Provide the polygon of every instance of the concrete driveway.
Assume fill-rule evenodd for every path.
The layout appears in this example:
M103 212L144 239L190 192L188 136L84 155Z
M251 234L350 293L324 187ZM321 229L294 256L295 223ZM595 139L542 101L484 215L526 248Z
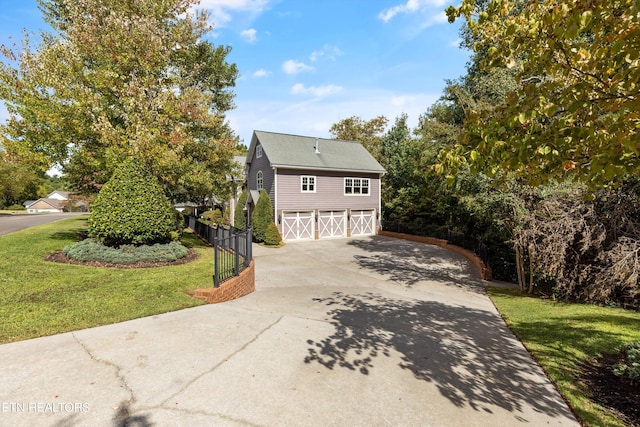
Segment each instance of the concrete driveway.
M0 425L25 426L218 426L507 426L578 425L567 406L539 368L501 320L467 260L438 247L382 237L291 243L280 249L255 248L257 292L229 303L205 306L117 324L0 346Z
M30 227L56 221L78 215L82 215L84 213L77 213L58 213L36 214L24 214L4 215L0 215L0 235L8 234L17 231Z

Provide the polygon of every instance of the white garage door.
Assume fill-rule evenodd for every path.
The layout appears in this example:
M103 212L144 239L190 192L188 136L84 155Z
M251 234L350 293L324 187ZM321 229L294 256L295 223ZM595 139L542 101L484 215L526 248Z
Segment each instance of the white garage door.
M314 239L314 211L299 211L297 212L282 212L282 235L284 241L303 240Z
M347 215L345 210L341 211L320 211L318 217L318 224L319 238L347 237Z
M364 235L375 235L375 210L351 210L350 220L351 226L351 236Z

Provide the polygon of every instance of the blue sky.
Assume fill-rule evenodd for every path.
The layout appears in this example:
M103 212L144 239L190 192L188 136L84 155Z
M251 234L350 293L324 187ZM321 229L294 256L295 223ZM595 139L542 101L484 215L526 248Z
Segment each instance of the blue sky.
M444 0L201 0L200 7L210 11L214 28L209 37L212 43L232 46L228 61L236 63L240 73L235 89L235 109L227 114L230 125L247 146L254 129L322 137L328 137L330 125L353 115L366 120L384 114L391 122L402 113L408 114L410 126L415 126L419 116L440 96L446 79L454 79L464 74L469 52L458 47L459 26L447 23L443 10L452 2ZM10 36L19 41L22 37L22 29L35 32L45 27L35 0L0 0L0 43L6 43ZM6 118L6 109L0 105L0 122Z

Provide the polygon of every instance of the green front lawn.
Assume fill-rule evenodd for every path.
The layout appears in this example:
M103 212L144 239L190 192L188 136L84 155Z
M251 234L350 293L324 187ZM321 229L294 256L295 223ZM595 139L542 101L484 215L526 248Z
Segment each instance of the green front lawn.
M81 239L80 234L86 227L87 216L81 216L28 229L0 237L0 344L107 324L202 305L202 301L191 296L195 289L213 286L213 250L189 233L185 233L182 240L186 245L195 249L200 255L198 259L186 264L166 267L133 269L102 268L52 263L44 261L43 257Z
M619 345L640 340L640 313L616 308L579 304L569 304L550 301L531 296L523 296L519 291L494 288L489 288L488 293L510 328L533 355L584 424L591 426L622 426L626 425L616 415L591 400L589 388L580 380L581 366L590 360L604 354L612 354Z

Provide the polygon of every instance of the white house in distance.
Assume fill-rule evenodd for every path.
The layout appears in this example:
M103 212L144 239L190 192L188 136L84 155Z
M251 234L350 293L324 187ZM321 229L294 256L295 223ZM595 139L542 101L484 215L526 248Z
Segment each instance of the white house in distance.
M250 194L248 205L250 212L255 206L260 190L265 189L269 194L274 210L275 221L284 241L308 240L363 235L375 235L379 229L381 205L381 178L386 171L361 144L356 142L293 135L261 131L254 131L247 157L247 186Z
M65 191L58 191L58 190L51 193L44 198L33 201L26 201L24 205L28 213L62 213L67 205L70 193Z

